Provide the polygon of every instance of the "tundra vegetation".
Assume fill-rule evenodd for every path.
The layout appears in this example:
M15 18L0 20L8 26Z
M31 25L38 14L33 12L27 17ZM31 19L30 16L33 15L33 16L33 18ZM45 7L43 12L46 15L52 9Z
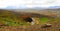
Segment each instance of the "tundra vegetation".
M27 29L28 31L38 31L39 30L40 31L41 30L41 31L46 31L46 30L49 31L50 30L53 31L54 29L57 30L58 27L60 29L59 27L60 27L59 23L60 24L60 17L57 17L57 16L55 17L51 13L47 13L50 14L47 16L47 14L46 13L43 13L41 15L40 14L37 14L36 13L34 14L34 13L31 13L29 12L29 13L21 13L21 12L18 13L19 12L9 11L9 10L0 10L0 28L1 26L13 26L11 27L10 30L14 29L14 28L16 28L15 30L17 29L18 30L19 29L20 31L23 30L23 29L19 29L20 27L19 26L26 26L27 28L24 28L24 29ZM30 25L31 24L25 21L24 18L21 17L21 16L27 16L28 17L34 18L34 19L37 24L35 24L33 26ZM45 27L51 27L51 29L50 28L49 29L47 28L45 29ZM44 28L40 28L40 24L42 27L44 27ZM15 27L14 26L17 26L18 27L18 29ZM45 16L44 14L46 14ZM54 12L54 11L51 11ZM60 11L57 11L60 12ZM51 15L52 15L52 18ZM59 15L59 13L58 14ZM47 23L45 24L45 23ZM49 24L51 24L49 25ZM0 30L2 30L0 29ZM50 12L50 11L49 11ZM55 14L55 13L54 13ZM24 15L23 15L24 14ZM42 15L43 14L43 15ZM50 15L50 16L49 15ZM26 18L26 17L25 17ZM38 23L39 23L39 24ZM48 24L47 24L48 23ZM37 24L38 24L38 25ZM48 26L47 25L48 25ZM52 27L51 27L52 26ZM12 27L13 27L13 28ZM23 28L23 27L22 27ZM5 31L5 30L4 30ZM25 30L24 31L25 31Z
M29 23L26 22L26 21L23 20L23 18L21 18L22 15L20 13L17 13L13 11L9 11L9 10L0 10L0 24L4 24L10 26L11 25L11 26L28 25ZM46 22L51 20L52 21L53 20L54 21L56 18L53 18L53 17L50 18L49 16L45 16L45 15L34 14L34 13L31 13L32 17L34 17L34 16L39 18L39 22L40 22L40 24L42 24ZM29 13L27 13L26 15L29 15ZM25 14L24 14L25 15ZM36 15L36 16L35 15ZM28 17L28 16L27 17ZM36 21L37 21L37 20Z
M0 10L0 24L4 24L8 26L14 26L25 25L29 25L29 23L27 23L27 22L22 19L24 18L21 18L21 14L19 14L13 11L5 10ZM50 20L53 20L55 18L49 18L46 16L45 18L43 14L43 16L38 15L36 15L41 17L38 17L39 19L40 24L42 24ZM29 14L25 15L26 16ZM33 15L35 15L34 13ZM27 18L27 20L28 20L28 19ZM36 19L36 21L37 21L37 20Z

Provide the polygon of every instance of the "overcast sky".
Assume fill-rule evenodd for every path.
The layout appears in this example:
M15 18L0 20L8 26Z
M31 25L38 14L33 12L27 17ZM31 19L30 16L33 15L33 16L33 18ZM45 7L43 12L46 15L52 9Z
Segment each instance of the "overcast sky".
M0 8L27 8L25 7L29 8L40 7L45 7L56 6L60 6L60 0L0 0Z

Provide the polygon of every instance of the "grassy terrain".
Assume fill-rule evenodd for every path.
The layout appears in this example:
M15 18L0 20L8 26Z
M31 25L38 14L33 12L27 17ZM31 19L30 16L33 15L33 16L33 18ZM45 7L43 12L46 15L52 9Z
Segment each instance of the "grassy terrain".
M15 13L17 12L5 10L0 10L0 24L4 24L8 26L16 26L25 25L29 25L29 23L25 22L21 17L20 19L20 14ZM40 18L40 22L43 23L47 21L48 19L49 18L40 17L42 18L38 17ZM41 15L36 15L39 16ZM35 15L34 13L33 15ZM32 13L31 12L31 14L32 14ZM27 13L27 15L28 15L28 14Z
M0 24L4 24L10 26L14 26L25 25L29 25L29 23L25 22L21 17L20 19L20 14L17 14L16 12L5 10L0 10ZM47 21L51 21L52 19L52 21L56 19L44 17L41 16L42 17L38 17L40 21L39 21L41 24L47 22ZM37 15L39 16L41 15ZM34 15L35 15L35 14L34 13Z
M27 23L20 18L19 19L18 15L15 15L17 14L10 12L12 11L6 11L2 10L2 12L0 9L0 24L4 24L10 26L17 26L26 24L27 26Z
M43 23L47 22L49 19L48 18L42 17L41 19L40 17L40 22Z
M7 25L7 27L6 26L4 28L0 28L0 31L56 31L57 30L60 29L60 18L57 18L57 17L51 18L46 16L46 17L41 16L41 17L38 17L40 21L39 22L40 22L40 24L43 24L47 22L52 24L52 27L49 28L41 28L40 26L42 25L29 25L29 23L25 22L22 18L20 18L20 16L21 14L18 14L16 12L13 12L13 11L7 11L7 10L4 10L2 11L2 10L0 10L0 24ZM26 26L25 28L24 26ZM27 14L27 15L29 15ZM8 27L8 26L10 26ZM35 15L35 14L34 14ZM40 16L40 15L39 15ZM37 20L38 21L38 20ZM29 25L29 26L28 26ZM3 30L4 29L4 30Z
M4 24L8 26L15 26L24 25L28 25L28 23L24 21L19 17L21 16L16 13L12 11L2 10L0 10L0 24Z

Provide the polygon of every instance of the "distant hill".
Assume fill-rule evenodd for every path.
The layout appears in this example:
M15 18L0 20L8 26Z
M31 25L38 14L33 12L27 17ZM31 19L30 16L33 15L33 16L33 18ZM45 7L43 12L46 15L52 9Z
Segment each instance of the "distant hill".
M55 16L59 15L60 17L60 9L48 9L42 10L30 9L17 9L12 11L18 12L22 12L33 13L45 15L50 16Z

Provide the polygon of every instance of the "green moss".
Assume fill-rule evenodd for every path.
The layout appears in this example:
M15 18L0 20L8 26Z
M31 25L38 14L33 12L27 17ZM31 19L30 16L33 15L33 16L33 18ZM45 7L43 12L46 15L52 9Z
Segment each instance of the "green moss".
M42 17L41 19L40 17L40 22L43 23L47 22L49 19L48 18Z

